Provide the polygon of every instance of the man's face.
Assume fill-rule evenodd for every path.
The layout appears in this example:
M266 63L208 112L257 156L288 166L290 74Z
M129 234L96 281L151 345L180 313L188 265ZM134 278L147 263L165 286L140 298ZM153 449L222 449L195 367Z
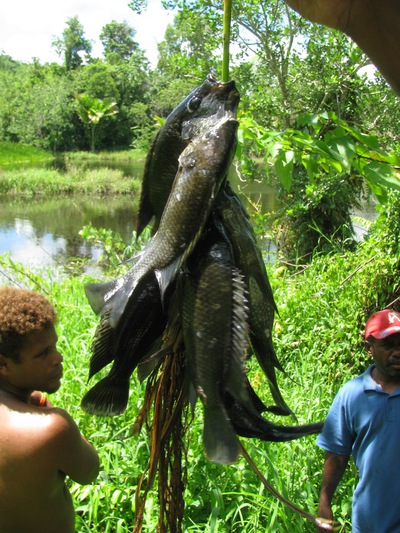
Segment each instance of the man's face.
M366 343L368 352L372 355L375 364L378 370L385 375L394 378L398 378L400 381L400 333L397 333L380 340L378 339L374 339L370 342Z
M7 377L9 384L18 390L25 391L29 391L38 390L50 393L55 392L60 387L63 370L62 362L64 358L58 351L56 346L58 339L54 326L52 325L39 332L34 332L28 335L24 344L19 353L19 360L16 362L8 358L8 375Z

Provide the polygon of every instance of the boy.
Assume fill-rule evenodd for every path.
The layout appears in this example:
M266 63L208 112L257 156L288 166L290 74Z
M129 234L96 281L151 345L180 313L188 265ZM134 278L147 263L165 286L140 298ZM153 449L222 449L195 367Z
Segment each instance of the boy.
M67 412L52 405L44 393L54 393L60 386L63 369L63 358L56 346L58 340L55 328L57 316L53 306L45 297L33 291L1 286L0 291L0 533L75 533L75 519L72 498L65 484L66 475L80 484L87 484L96 479L99 471L99 459L96 451L83 437L75 423Z

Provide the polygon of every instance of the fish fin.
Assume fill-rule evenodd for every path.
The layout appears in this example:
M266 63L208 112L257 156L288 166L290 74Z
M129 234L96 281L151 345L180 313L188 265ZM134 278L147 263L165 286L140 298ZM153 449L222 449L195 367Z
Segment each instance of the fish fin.
M155 148L158 141L159 131L158 131L150 147L146 158L143 176L141 194L136 225L136 236L139 237L146 225L150 222L154 215L154 210L149 198L149 177L151 164Z
M84 288L86 296L88 300L90 305L95 313L98 314L102 311L110 298L119 288L122 284L122 278L118 278L118 279L107 282L102 283L98 283L86 284Z
M157 269L154 271L160 288L161 298L162 302L164 303L165 294L170 284L173 282L182 262L182 256L180 256L171 263L166 267L162 269Z
M268 408L259 397L251 385L250 382L246 376L246 381L245 386L246 384L247 393L249 397L249 401L250 401L253 408L257 413L261 413L268 410Z
M195 406L198 398L198 395L195 388L191 382L189 382L188 385L187 389L187 394L188 402L191 407L191 410L193 414L195 410Z
M220 464L229 464L233 463L237 460L239 453L239 441L236 434L224 409L222 406L208 407L204 406L203 443L208 460Z
M278 410L276 414L284 416L291 416L293 420L297 421L296 417L285 401L280 391L277 381L274 362L274 358L270 356L271 350L275 353L271 342L267 348L264 344L260 344L260 337L256 338L252 333L250 337L251 344L255 355L260 366L268 380L268 383L271 394ZM270 407L269 412L274 412Z
M231 353L224 377L224 389L230 392L236 398L245 403L250 399L247 393L244 357L248 346L247 335L247 311L246 288L243 276L238 268L232 268L232 312L231 335Z
M137 262L143 255L147 245L145 247L138 252L132 257L124 260L119 263L119 265L121 265L133 263Z
M113 343L115 339L115 330L110 326L109 319L109 311L108 311L102 315L94 336L91 347L92 354L89 366L89 374L88 381L94 375L107 365L112 362L114 358Z
M282 407L275 405L268 405L263 411L268 412L278 416L291 416L294 421L297 421L297 417L295 415L291 410L286 407Z
M127 406L129 397L129 380L116 379L110 376L106 376L87 392L84 396L81 402L81 406L84 411L90 414L100 416L114 416L122 414L125 410Z
M294 421L297 421L297 418L293 411L291 410L283 398L277 383L276 378L272 380L268 377L269 386L271 394L275 402L277 407L280 411L280 415L285 416L291 416Z
M224 404L235 431L237 435L248 438L259 438L260 440L274 442L283 442L293 440L305 436L320 432L322 430L323 422L314 423L294 426L282 425L277 425L267 420L254 410L249 410L247 406L236 400L229 394L229 393L224 396Z
M111 327L116 328L124 312L128 302L131 297L134 297L134 292L137 285L135 285L133 289L131 284L124 284L119 287L111 297L107 305L110 306L110 323Z

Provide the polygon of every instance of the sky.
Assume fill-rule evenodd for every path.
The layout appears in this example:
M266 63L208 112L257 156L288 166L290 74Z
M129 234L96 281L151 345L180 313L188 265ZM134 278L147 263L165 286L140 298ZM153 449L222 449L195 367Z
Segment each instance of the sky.
M77 16L84 29L85 37L93 42L92 57L102 57L102 47L99 37L102 27L113 20L120 22L127 21L136 31L135 39L143 50L154 67L157 59L157 43L163 40L166 25L173 22L173 14L163 9L161 5L161 0L148 0L148 8L139 16L128 7L129 0L62 0L58 2L54 0L8 0L0 3L0 50L18 61L31 62L33 57L38 58L41 63L52 62L62 62L51 45L53 37L61 37L68 18Z

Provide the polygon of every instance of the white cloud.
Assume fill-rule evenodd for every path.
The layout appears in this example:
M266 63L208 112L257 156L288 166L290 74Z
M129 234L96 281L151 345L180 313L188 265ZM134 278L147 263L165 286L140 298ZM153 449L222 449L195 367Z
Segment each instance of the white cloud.
M0 6L0 49L16 60L30 62L34 56L42 62L60 61L54 49L51 45L53 37L61 37L68 18L77 16L85 31L85 37L93 42L93 56L100 57L102 53L102 47L99 38L102 27L113 20L120 22L127 21L136 31L136 39L154 67L157 59L157 43L163 39L166 26L173 21L173 15L161 7L161 0L149 0L148 9L139 16L128 7L129 0L68 0L57 2L53 0L19 0L12 2L2 2Z

